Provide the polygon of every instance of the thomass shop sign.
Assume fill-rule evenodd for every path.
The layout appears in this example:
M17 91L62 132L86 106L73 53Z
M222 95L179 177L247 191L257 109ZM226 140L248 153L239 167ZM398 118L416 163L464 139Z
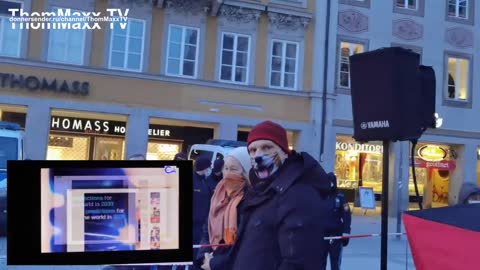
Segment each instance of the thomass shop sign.
M418 150L418 155L422 160L430 162L434 162L441 161L445 159L447 155L447 151L443 148L439 146L433 145L427 145L420 147Z
M83 81L68 81L63 79L39 77L31 75L0 73L0 87L18 90L27 90L30 92L47 93L51 93L59 95L88 96L90 93L90 83Z
M92 119L77 118L67 117L63 117L51 116L50 130L78 133L113 135L126 135L126 122ZM148 132L149 137L180 139L183 137L183 127L156 125L150 125Z

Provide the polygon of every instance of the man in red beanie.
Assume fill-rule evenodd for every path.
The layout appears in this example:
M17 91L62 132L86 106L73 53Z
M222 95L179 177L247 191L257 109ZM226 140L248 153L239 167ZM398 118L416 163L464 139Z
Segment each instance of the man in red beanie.
M327 196L331 190L332 183L324 170L316 160L305 152L299 153L289 150L286 130L280 125L270 121L265 121L255 126L249 134L247 144L253 167L250 171L250 179L252 186L246 193L243 201L239 206L240 221L236 242L230 252L232 260L226 263L222 269L239 270L292 270L296 269L309 270L319 270L323 264L322 252L328 248L324 237L331 209L334 205L334 201Z

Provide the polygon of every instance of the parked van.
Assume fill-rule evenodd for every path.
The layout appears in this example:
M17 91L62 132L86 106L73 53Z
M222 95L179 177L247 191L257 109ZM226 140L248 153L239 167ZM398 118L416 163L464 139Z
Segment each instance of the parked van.
M23 143L23 132L18 124L0 121L0 236L6 236L7 193L7 160L23 160L24 156Z
M204 156L209 158L213 164L214 161L218 159L223 159L229 152L238 147L242 146L246 146L246 142L233 141L227 140L215 140L211 139L205 144L198 144L192 145L189 151L188 156L188 160L194 160L200 156Z

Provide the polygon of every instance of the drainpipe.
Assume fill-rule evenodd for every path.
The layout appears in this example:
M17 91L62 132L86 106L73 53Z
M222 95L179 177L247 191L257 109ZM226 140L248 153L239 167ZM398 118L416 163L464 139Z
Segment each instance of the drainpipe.
M320 163L324 160L323 156L325 147L326 112L327 100L327 86L328 66L329 38L330 22L331 0L327 0L327 8L326 21L325 28L326 26L325 38L324 59L323 82L322 106L321 134L320 153Z

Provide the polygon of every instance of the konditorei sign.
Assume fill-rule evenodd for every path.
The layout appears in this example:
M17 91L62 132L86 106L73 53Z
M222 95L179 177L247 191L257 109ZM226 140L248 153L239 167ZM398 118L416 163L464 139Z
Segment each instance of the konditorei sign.
M380 154L383 153L383 147L382 145L364 144L341 142L336 141L336 150L347 151L354 151L368 153L376 153Z
M115 135L125 135L126 131L126 122L93 119L89 119L66 117L62 117L52 116L51 119L50 129L53 130L80 133ZM162 138L179 139L183 138L183 128L175 126L149 125L148 135L149 137Z
M445 159L447 155L448 151L443 148L439 146L435 145L424 145L418 149L418 156L425 161L434 162L441 161Z
M68 94L78 96L88 96L90 93L90 86L89 82L74 81L70 81L57 79L48 79L44 77L41 78L36 76L30 75L22 75L7 73L0 73L0 86L3 88L22 89L26 89L32 92L40 91L41 92L49 92L59 94Z

